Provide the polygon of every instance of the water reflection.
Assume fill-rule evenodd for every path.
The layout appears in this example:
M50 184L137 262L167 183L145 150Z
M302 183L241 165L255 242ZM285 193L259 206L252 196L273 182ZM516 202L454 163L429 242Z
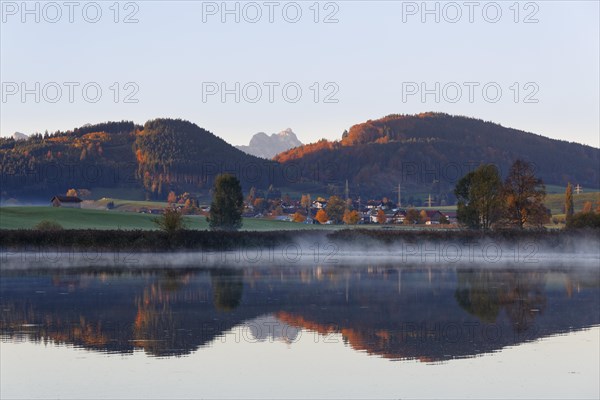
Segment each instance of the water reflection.
M288 267L274 268L175 270L156 272L133 271L127 272L4 272L0 283L1 305L0 331L5 338L24 338L34 341L63 343L102 352L130 353L141 348L149 355L163 357L185 355L223 339L227 333L236 332L239 341L281 341L293 346L303 332L314 334L324 341L339 337L352 349L388 359L415 359L428 362L435 362L493 352L505 347L551 335L594 326L600 323L600 280L598 269L564 270L514 270L399 268L384 266L356 269L336 266L331 268Z

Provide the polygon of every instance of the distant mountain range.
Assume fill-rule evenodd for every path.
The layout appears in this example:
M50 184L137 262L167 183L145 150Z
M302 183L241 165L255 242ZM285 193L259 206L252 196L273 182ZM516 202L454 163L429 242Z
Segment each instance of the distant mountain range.
M38 199L66 192L69 188L86 189L105 188L123 188L144 193L151 199L165 199L169 191L188 192L207 198L215 176L223 171L238 175L245 191L253 186L263 190L272 185L285 193L298 192L322 195L343 194L347 180L351 197L376 198L395 197L394 191L401 183L403 199L431 194L438 203L453 204L452 191L457 180L480 163L494 163L505 176L512 161L521 158L532 162L545 183L564 186L569 182L593 189L600 187L600 149L575 143L557 140L472 118L434 113L415 115L392 115L354 125L337 141L324 140L303 146L290 129L274 135L256 134L243 152L212 133L190 122L177 119L157 119L148 121L142 126L129 121L103 123L45 135L34 134L26 139L0 138L0 159L1 199ZM269 160L277 146L292 147ZM260 149L263 153L247 154L250 148Z
M304 145L299 140L290 127L278 133L273 133L270 136L263 132L256 133L251 139L248 146L244 145L236 146L236 148L248 154L267 159L271 159L278 154L293 148Z
M12 138L15 140L24 140L28 139L28 135L25 134L20 132L15 132L14 134L13 132Z

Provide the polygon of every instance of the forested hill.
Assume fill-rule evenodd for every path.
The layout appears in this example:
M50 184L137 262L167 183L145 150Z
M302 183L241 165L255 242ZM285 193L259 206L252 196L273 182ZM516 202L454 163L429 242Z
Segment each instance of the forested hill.
M271 183L276 171L274 163L245 154L211 133L188 121L169 119L154 119L142 126L126 121L89 125L69 131L33 135L24 141L11 138L0 138L1 182L1 198L6 199L13 197L21 199L44 199L49 196L65 193L69 188L137 188L146 192L150 198L165 198L169 190L196 192L208 192L214 178L219 172L230 172L239 176L245 189L254 186L265 189Z
M146 123L141 131L136 132L134 146L138 168L138 175L146 189L153 193L165 193L165 187L175 187L179 189L194 192L200 190L208 190L212 185L214 179L219 173L228 172L237 176L246 190L253 186L266 188L275 183L276 163L246 154L213 134L188 121L168 119L156 119Z
M68 131L32 135L26 139L0 138L0 196L3 201L11 198L48 200L54 194L62 194L71 188L92 190L92 198L101 193L97 188L127 189L152 199L166 199L169 190L207 196L214 179L219 173L230 172L239 177L246 192L252 186L265 190L271 185L290 191L307 191L342 194L347 179L352 198L361 195L370 199L389 195L401 183L403 196L409 201L411 194L422 199L430 193L436 202L453 204L452 191L457 180L475 166L485 162L497 164L504 176L514 159L521 158L533 162L539 176L548 184L566 185L568 181L589 188L599 188L600 150L587 146L555 140L471 118L428 113L414 116L395 115L355 125L338 141L323 141L298 147L280 154L270 161L246 154L208 131L190 122L177 119L154 119L141 126L129 121L113 122L85 126Z
M70 188L110 187L136 185L135 173L137 168L132 146L135 139L135 130L142 128L129 121L122 121L83 126L70 131L39 134L34 134L25 140L15 140L11 138L0 138L0 178L2 183L1 194L2 199L14 198L23 199L43 199L56 194L63 194Z
M392 115L376 120L371 120L352 126L337 142L324 140L292 149L275 157L276 162L293 163L307 169L318 163L329 167L323 177L340 186L348 179L351 191L375 194L388 194L391 188L401 183L409 189L420 186L423 191L429 190L436 194L449 192L458 178L480 163L495 163L505 175L511 163L519 157L533 163L537 172L547 184L566 185L568 181L595 188L600 187L600 149L575 143L556 140L477 119L438 113L425 113L417 115Z

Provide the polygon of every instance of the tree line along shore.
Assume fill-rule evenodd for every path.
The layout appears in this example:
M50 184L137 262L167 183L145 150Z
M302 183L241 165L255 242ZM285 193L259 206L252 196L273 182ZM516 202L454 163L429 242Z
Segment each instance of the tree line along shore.
M7 254L13 251L36 251L40 249L50 249L54 251L87 250L130 250L150 252L157 251L187 251L204 250L215 251L245 248L250 249L272 248L300 243L324 247L332 245L339 249L350 248L355 245L372 246L372 250L401 243L458 243L462 244L481 241L489 241L523 243L534 243L541 248L548 246L554 250L572 251L575 247L587 241L600 244L600 231L596 229L538 230L503 230L491 231L461 230L446 231L440 230L388 230L354 229L310 231L218 231L180 230L170 233L158 230L96 230L84 229L62 230L0 230L0 249Z

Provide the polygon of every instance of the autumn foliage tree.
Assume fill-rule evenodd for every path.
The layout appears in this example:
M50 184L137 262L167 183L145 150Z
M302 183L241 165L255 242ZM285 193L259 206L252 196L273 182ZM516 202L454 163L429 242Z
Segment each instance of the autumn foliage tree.
M570 181L567 185L565 193L565 206L564 206L566 218L567 219L571 218L573 216L574 212L573 191Z
M419 214L420 215L420 219L422 222L426 222L430 219L429 218L426 211L425 210L421 210Z
M382 209L379 209L376 216L378 224L385 224L387 220L385 213Z
M167 202L170 203L176 203L177 201L177 197L175 192L174 191L170 191L167 198Z
M406 213L405 220L404 218L404 223L405 225L416 224L420 223L420 213L414 208L409 208Z
M315 218L319 223L324 224L329 221L329 217L326 211L322 209L320 209L317 213L315 217Z
M305 216L298 212L297 212L293 214L292 219L293 222L301 223L305 221L306 219L306 217Z
M528 223L547 213L546 209L543 203L546 194L545 187L541 179L536 177L531 164L522 160L517 160L511 167L504 184L505 210L505 216L508 224L522 229Z
M78 195L77 191L75 190L77 189L70 189L66 192L66 196L68 196L77 197Z
M355 210L349 211L351 210L346 210L343 217L343 222L348 225L353 225L357 224L360 219L360 217L357 211Z
M329 218L333 223L338 224L343 221L344 214L346 210L346 204L344 200L337 196L331 196L327 203L327 214Z
M310 194L304 194L301 196L301 200L300 202L302 207L306 209L308 209L311 205L311 198Z

